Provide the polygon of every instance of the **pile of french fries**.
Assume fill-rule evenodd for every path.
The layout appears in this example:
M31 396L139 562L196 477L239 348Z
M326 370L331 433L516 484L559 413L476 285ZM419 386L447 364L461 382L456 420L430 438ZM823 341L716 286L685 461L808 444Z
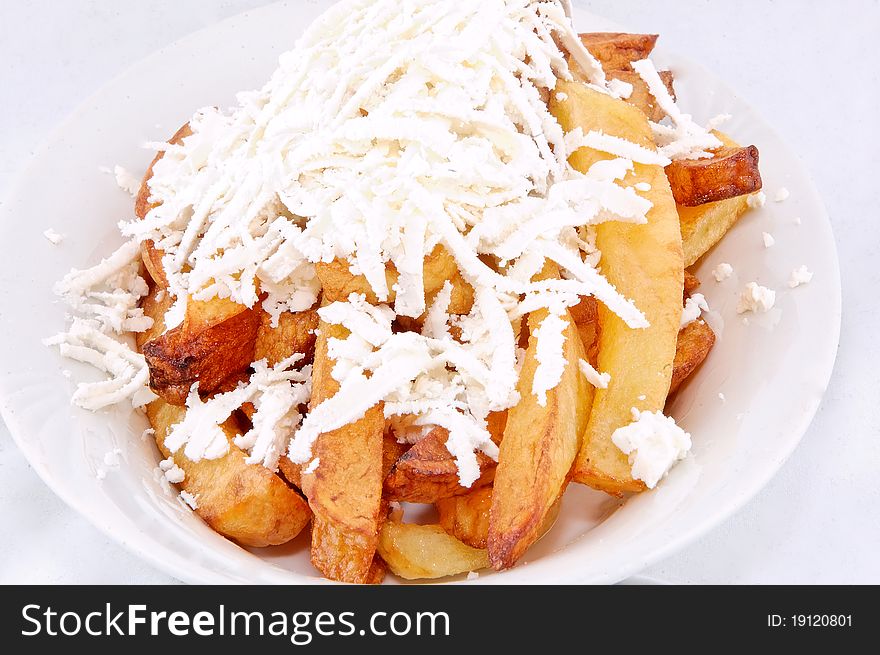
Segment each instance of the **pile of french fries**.
M682 304L700 283L687 269L715 245L748 208L748 195L761 190L757 151L716 132L725 144L711 159L678 161L666 167L637 164L625 183L647 190L638 192L653 203L646 225L607 221L596 228L602 274L646 315L651 327L633 330L590 296L565 313L564 352L568 367L542 406L531 391L537 365L535 332L547 310L527 315L519 340L526 353L519 384L521 401L508 411L491 415L489 429L501 452L497 462L479 453L480 476L469 489L460 485L455 459L446 448L447 432L438 426L413 445L399 443L380 403L353 423L319 436L312 450L321 466L306 471L283 455L277 472L245 462L245 454L232 440L247 429L254 408L245 403L221 427L229 442L228 455L196 462L163 446L170 429L186 415L185 400L195 382L204 397L228 390L249 377L252 363L265 358L270 366L298 353L313 366L311 409L335 394L339 385L332 376L327 340L346 337L345 328L320 322L316 307L304 312L283 314L275 327L258 304L251 309L227 300L189 301L182 324L166 332L162 321L172 301L162 267L162 253L145 241L141 256L150 280L150 292L141 305L155 325L136 338L150 368L152 390L159 396L147 409L159 449L186 473L181 487L198 498L197 514L219 533L246 546L280 545L311 526L311 561L325 578L356 583L379 583L387 569L405 579L432 579L485 569L510 568L553 525L567 484L572 480L617 495L646 490L643 482L632 477L628 457L610 441L614 430L630 422L632 408L657 412L706 357L716 341L710 326L699 320L680 328ZM580 36L610 77L634 86L627 102L601 93L578 81L560 82L549 108L565 130L599 130L653 150L655 145L648 120L661 121L664 114L631 64L650 55L656 35L595 33ZM423 263L427 303L449 280L453 286L450 313L468 313L474 290L463 280L451 255L439 246ZM340 261L318 265L324 304L361 292L376 303L368 282ZM399 503L427 503L436 507L437 525L403 523ZM580 172L611 155L585 147L575 152L570 163ZM578 370L581 358L612 377L606 388L594 388ZM149 210L151 164L136 202L136 214L142 219ZM557 278L560 272L548 264L540 275ZM665 70L660 76L672 92L673 74ZM186 125L170 141L178 143L190 133ZM398 275L388 266L389 289Z

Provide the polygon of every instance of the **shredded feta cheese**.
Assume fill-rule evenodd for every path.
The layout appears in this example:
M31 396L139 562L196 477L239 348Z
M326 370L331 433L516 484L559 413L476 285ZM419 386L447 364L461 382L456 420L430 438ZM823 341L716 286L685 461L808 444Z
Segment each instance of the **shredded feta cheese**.
M704 295L699 293L695 293L686 300L683 309L680 322L680 327L682 328L699 319L703 311L709 311L709 307Z
M538 363L533 380L532 391L537 398L539 405L546 406L547 398L547 392L558 385L563 375L566 364L563 350L566 337L564 333L568 324L560 315L553 313L549 313L534 332L534 336L537 340L537 344L535 356Z
M786 200L790 197L790 191L785 187L780 187L777 191L774 197L774 201L778 203L778 202L782 202Z
M732 274L734 269L730 264L725 262L721 262L714 268L712 273L715 279L719 283L729 278Z
M741 293L737 308L737 313L753 312L757 313L759 312L763 313L769 311L774 305L776 296L775 291L757 284L754 282L749 282Z
M672 418L657 412L640 411L633 407L633 422L623 427L616 429L612 436L612 441L628 458L631 465L633 478L642 480L650 490L665 476L674 464L685 457L691 448L691 436L679 427Z
M606 389L611 380L611 376L608 372L599 373L590 363L583 359L579 359L578 364L581 372L590 384L599 389Z
M766 202L766 195L763 191L759 191L749 195L747 198L747 206L751 209L761 208L765 206Z
M198 504L198 496L194 495L187 491L183 490L179 492L179 498L188 506L193 510L197 510L199 505Z
M117 165L113 168L113 172L117 185L133 197L136 197L141 187L141 181L133 174L121 166Z
M775 245L775 238L770 234L766 232L762 232L762 240L765 248L769 248Z
M798 268L792 271L788 284L789 288L795 288L801 285L809 283L812 279L813 275L804 264Z
M173 458L168 458L159 462L159 467L163 473L164 477L168 482L177 484L182 483L185 479L185 472L174 462Z

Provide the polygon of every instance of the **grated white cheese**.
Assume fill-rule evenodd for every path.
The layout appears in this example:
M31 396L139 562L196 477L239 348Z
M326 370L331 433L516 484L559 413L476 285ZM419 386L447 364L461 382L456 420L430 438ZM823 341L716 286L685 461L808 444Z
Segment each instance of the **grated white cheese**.
M770 234L766 232L762 232L762 240L765 248L769 248L776 244L775 238Z
M187 491L183 490L179 492L179 498L188 506L193 510L197 510L199 506L198 503L198 495L194 495Z
M774 202L783 202L789 198L790 194L789 190L785 187L780 187L777 191L774 197Z
M768 311L775 305L775 291L757 284L754 282L749 282L741 293L737 307L737 313L753 312L757 313L759 312L763 313Z
M317 469L320 464L320 459L321 458L317 457L311 460L311 461L302 471L303 474L311 474Z
M182 483L185 479L185 472L174 462L173 458L170 457L159 462L159 467L162 472L164 477L168 482L177 484Z
M579 359L578 364L581 372L590 384L599 389L606 389L611 380L611 376L608 372L599 373L590 363L583 359Z
M686 299L683 309L680 321L680 329L699 319L703 311L709 311L709 307L704 295L699 293L696 293Z
M651 60L646 59L631 63L632 67L646 83L657 104L672 121L672 127L662 124L651 122L651 126L661 154L671 160L709 158L713 157L711 151L721 148L724 144L707 129L696 124L690 115L683 113L673 99Z
M534 375L532 387L532 392L537 398L539 405L546 406L547 400L547 392L558 385L563 375L566 364L563 350L566 337L564 333L568 324L560 315L550 312L542 321L539 327L535 329L534 336L537 340L535 356L538 363Z
M686 456L692 446L690 435L678 426L672 418L657 412L640 411L633 407L633 422L623 427L616 429L612 436L612 441L628 458L631 465L633 478L642 480L650 490L665 476L674 464Z
M121 166L117 165L113 168L113 172L117 185L133 197L136 197L141 187L141 180Z
M761 208L765 206L766 202L766 195L763 191L759 191L749 195L747 198L747 206L751 209Z
M722 403L726 402L726 397L724 393L723 392L719 392L718 394L718 398L722 401Z
M712 273L716 281L720 283L729 278L732 274L734 269L730 264L725 262L721 262L713 269Z
M801 285L809 283L813 279L813 274L804 264L798 268L792 271L788 284L789 288L795 288Z
M64 235L57 232L52 228L47 228L43 233L43 235L51 244L56 245L60 244L64 240Z

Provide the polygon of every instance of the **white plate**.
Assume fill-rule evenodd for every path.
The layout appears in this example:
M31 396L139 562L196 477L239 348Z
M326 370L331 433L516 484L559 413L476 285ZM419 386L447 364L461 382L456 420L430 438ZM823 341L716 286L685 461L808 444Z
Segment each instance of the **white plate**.
M98 168L119 163L140 175L152 154L138 146L147 140L164 140L200 106L232 104L235 91L259 87L275 67L276 59L329 2L279 3L229 19L185 38L135 65L80 107L39 150L0 209L0 336L0 409L10 431L32 466L58 495L106 533L173 576L189 582L320 583L309 562L305 536L286 546L249 552L216 535L157 483L157 451L149 439L141 439L145 418L122 408L94 414L70 407L73 383L61 374L71 368L74 379L94 375L84 367L63 361L39 341L63 328L65 310L49 289L68 269L95 262L121 242L114 224L132 215L132 201ZM694 452L654 491L623 502L573 484L555 529L510 572L482 575L475 583L608 583L625 578L685 545L729 515L757 492L788 457L811 421L830 377L839 337L840 287L835 245L825 210L797 158L747 105L710 72L660 49L657 61L674 69L680 103L701 122L723 111L736 116L725 128L740 141L759 145L768 205L746 216L700 267L703 289L714 311L720 339L705 365L674 401L671 412L694 437ZM753 280L777 290L777 308L744 324L734 311L739 288ZM575 9L575 24L581 31L614 30L615 25ZM811 284L790 291L786 284L791 270L804 263L816 274ZM716 283L709 272L720 261L732 262L737 273L723 284ZM50 226L67 237L60 246L51 246L41 233ZM103 455L117 447L122 451L119 466L107 467ZM771 200L781 185L791 190L791 199L777 204ZM776 237L776 246L765 250L760 235L766 230ZM104 480L96 479L98 469L108 469Z

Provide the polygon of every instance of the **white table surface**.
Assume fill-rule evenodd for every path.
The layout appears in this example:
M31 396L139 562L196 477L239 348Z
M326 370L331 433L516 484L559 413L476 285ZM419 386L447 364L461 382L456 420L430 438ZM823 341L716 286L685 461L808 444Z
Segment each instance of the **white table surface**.
M798 449L772 482L737 514L696 543L644 572L645 578L680 583L880 583L880 484L880 411L878 403L880 340L875 337L880 281L880 221L876 202L880 136L876 108L880 103L880 63L874 43L880 28L879 0L848 0L838 3L815 0L682 0L663 2L636 0L593 0L588 8L636 31L660 33L663 45L698 60L721 75L767 118L805 162L825 200L834 225L842 271L844 306L841 346L833 379L817 416ZM81 0L61 3L53 0L0 1L0 199L20 167L51 129L85 98L138 59L192 31L264 3L260 0ZM56 498L28 466L0 422L0 520L5 538L0 539L0 583L167 583L175 580L147 565L105 537Z

